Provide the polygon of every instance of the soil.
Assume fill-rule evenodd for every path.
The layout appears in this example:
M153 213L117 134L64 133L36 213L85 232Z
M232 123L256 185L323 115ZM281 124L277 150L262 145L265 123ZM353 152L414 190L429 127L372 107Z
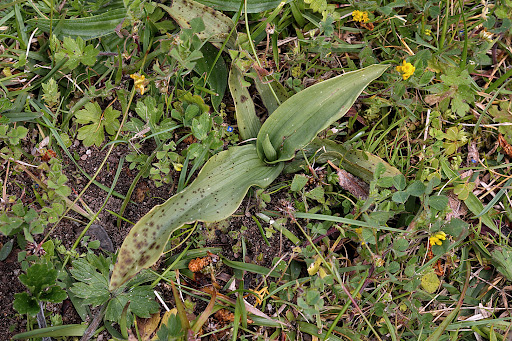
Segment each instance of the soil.
M270 246L266 244L257 225L250 216L254 213L256 201L253 196L252 200L246 198L238 210L223 228L212 231L215 225L201 226L200 229L209 230L211 238L207 238L204 246L222 247L222 255L228 259L248 262L271 268L274 257L279 257L290 251L293 246L285 237L275 237L270 239ZM23 292L27 289L18 279L21 269L16 257L21 250L15 248L4 262L0 262L0 317L0 339L11 339L13 335L26 330L26 316L21 316L15 312L12 305L15 293ZM162 203L175 193L175 184L168 184L157 188L150 179L141 178L132 195L132 200L122 216L132 222L136 222L154 206ZM112 195L95 223L101 225L107 233L115 250L118 250L132 225L125 221L121 221L121 226L117 228L117 217L108 211L119 213L123 200ZM67 249L71 248L87 223L87 219L70 210L66 215L69 219L63 219L51 233L51 237L60 240ZM70 149L71 154L78 155L77 164L91 176L95 173L102 162L108 148L103 151L95 147L86 148L76 141ZM7 186L7 194L21 198L25 204L39 209L33 193L25 189L33 188L35 183L22 171L13 172ZM118 145L114 149L96 180L109 188L112 184L120 158L126 156L129 151L126 145ZM68 179L67 185L75 192L69 198L74 200L88 182L87 178L80 172L66 155L62 155L64 172ZM93 212L97 212L103 205L107 192L92 184L82 197L83 201ZM115 188L116 192L125 196L138 171L129 169L129 163L125 162ZM65 324L82 322L71 303L67 300L62 303L54 305L51 310L62 314ZM245 288L256 288L262 280L261 276L247 274L244 278ZM246 258L242 260L242 252L233 252L242 235L246 244ZM272 202L267 209L275 210L279 208L279 193L272 196ZM172 301L172 293L162 287L165 302ZM231 237L228 231L241 231L242 227L246 228L238 238ZM230 268L225 267L218 272L231 276L232 272ZM10 239L0 234L0 243L5 243ZM205 307L198 304L195 309L199 312ZM300 235L292 226L288 226L296 235ZM36 241L40 242L44 235L36 236ZM144 152L149 153L152 146L148 146ZM254 299L249 296L248 301L254 303ZM179 173L175 173L176 183ZM48 226L45 233L52 227ZM197 234L204 231L196 231Z

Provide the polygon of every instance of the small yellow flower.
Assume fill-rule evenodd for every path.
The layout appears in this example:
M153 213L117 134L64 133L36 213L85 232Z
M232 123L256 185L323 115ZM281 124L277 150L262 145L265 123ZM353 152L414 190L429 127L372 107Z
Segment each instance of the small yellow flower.
M352 13L353 19L354 21L359 22L365 23L369 22L368 12L364 11L354 10Z
M179 172L182 170L183 166L181 163L173 163L173 166L176 171Z
M409 63L404 60L402 65L397 66L396 69L398 72L402 73L403 79L406 80L411 76L412 76L415 71L415 67L410 63Z
M134 78L134 86L139 92L140 90L141 95L143 95L145 91L145 89L144 87L146 82L145 77L144 75L135 74L131 74L130 76L133 80Z
M425 29L424 34L428 36L431 36L432 35L432 31L429 29Z
M257 291L255 289L253 296L255 297L256 301L256 306L261 305L265 294L269 294L268 287L265 287Z
M429 238L429 242L431 246L438 245L442 245L442 241L446 240L446 233L445 233L441 231L437 232Z

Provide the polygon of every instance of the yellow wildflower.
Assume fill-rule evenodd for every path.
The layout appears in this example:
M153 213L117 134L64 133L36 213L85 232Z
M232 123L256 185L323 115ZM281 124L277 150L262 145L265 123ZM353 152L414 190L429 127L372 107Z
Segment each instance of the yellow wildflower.
M425 29L424 34L428 36L431 36L432 35L432 31L429 29Z
M415 67L410 63L409 63L404 60L402 65L397 66L396 69L398 72L402 73L403 79L406 80L411 76L412 76L415 71Z
M144 75L135 74L131 74L130 76L133 80L134 78L134 85L137 90L140 91L141 95L143 95L145 90L145 88L144 87L146 82L145 77Z
M183 166L181 163L173 163L173 166L176 171L179 172L182 170Z
M257 291L255 289L253 296L255 297L256 301L256 306L261 305L265 294L269 294L268 287L265 287Z
M364 11L354 10L352 13L353 19L354 21L359 22L365 23L369 22L368 12Z
M429 242L431 246L438 245L442 245L442 241L446 240L446 233L445 233L441 231L437 232L429 238Z
M317 273L319 270L322 263L322 259L319 257L317 257L315 261L311 264L310 265L307 270L309 275L311 276Z

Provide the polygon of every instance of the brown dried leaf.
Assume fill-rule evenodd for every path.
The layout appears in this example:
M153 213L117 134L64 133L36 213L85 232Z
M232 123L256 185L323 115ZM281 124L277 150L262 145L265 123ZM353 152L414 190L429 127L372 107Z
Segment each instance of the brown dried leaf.
M341 187L349 192L359 199L366 200L369 194L369 186L365 182L361 180L357 177L351 174L346 171L341 169L336 166L329 160L328 163L335 169L336 169L339 180L339 184Z
M156 330L159 324L161 319L160 316L160 312L156 313L150 316L152 317L146 319L137 317L137 325L141 339L141 340L146 341L147 341L151 340L151 336Z

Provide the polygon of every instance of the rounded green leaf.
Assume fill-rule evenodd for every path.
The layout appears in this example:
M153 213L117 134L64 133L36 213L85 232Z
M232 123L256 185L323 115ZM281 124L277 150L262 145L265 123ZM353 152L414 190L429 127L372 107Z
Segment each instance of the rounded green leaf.
M283 103L266 121L260 129L257 140L257 151L260 158L265 159L264 147L267 135L278 156L276 160L264 160L270 164L288 160L294 157L295 151L305 146L320 132L326 128L332 123L345 115L360 94L369 83L380 76L389 67L385 65L373 65L366 68L341 75L314 85L296 94Z

